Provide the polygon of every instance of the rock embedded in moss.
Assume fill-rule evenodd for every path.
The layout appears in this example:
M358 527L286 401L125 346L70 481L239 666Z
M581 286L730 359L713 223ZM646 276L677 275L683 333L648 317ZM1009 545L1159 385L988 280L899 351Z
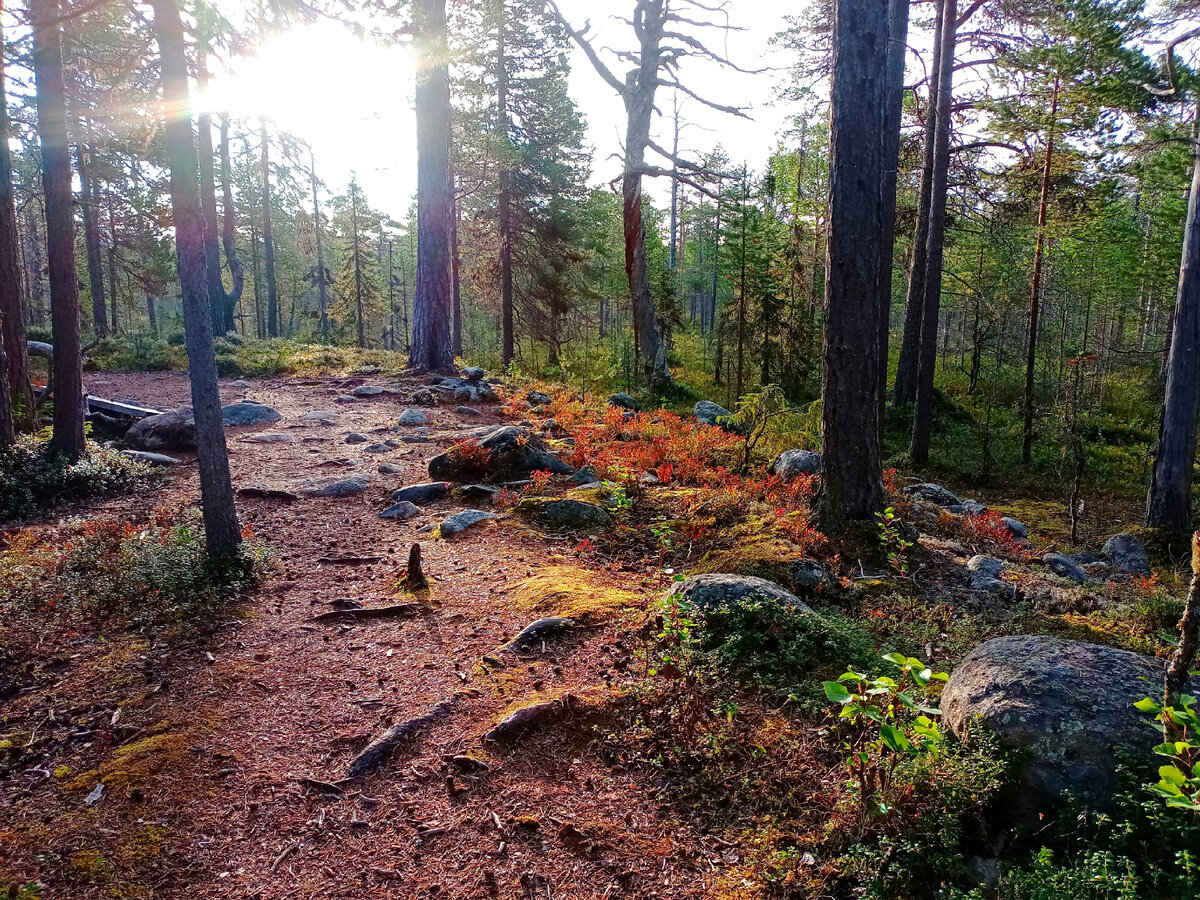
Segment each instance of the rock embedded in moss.
M707 611L756 598L763 598L802 613L813 612L796 595L775 583L759 577L718 573L710 573L691 576L676 584L671 592L671 596L689 604L702 611Z
M604 508L596 504L575 499L526 498L521 501L516 509L518 515L547 526L557 528L601 528L612 525L612 518Z
M540 441L526 430L515 426L505 426L494 430L478 441L478 446L455 446L430 460L428 467L432 480L447 481L481 480L500 481L526 477L536 471L549 471L554 474L571 475L575 470L548 452Z

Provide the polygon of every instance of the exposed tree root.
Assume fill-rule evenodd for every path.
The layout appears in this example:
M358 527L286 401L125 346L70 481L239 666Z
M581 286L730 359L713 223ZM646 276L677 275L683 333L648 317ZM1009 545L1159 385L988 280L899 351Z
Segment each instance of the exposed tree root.
M419 717L396 724L374 740L354 759L348 770L348 779L358 779L368 776L386 762L398 746L413 737L421 730L427 728L449 714L453 709L462 694L456 694L440 701Z

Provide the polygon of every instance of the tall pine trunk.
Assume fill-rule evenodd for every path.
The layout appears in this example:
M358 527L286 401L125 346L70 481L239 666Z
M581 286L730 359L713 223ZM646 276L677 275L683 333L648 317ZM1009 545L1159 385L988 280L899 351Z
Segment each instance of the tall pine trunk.
M107 336L110 331L106 301L101 240L98 219L98 201L94 181L92 177L90 157L93 149L80 140L76 146L78 175L80 184L80 201L83 217L85 246L89 288L91 295L94 334L98 337ZM85 125L85 133L91 132Z
M882 506L886 495L883 487L877 391L881 389L879 326L881 271L885 258L882 192L889 160L879 134L886 119L889 21L887 4L836 0L834 8L834 47L831 98L830 179L822 373L822 484L818 510L826 527L837 528L848 520L870 519Z
M452 209L451 234L451 251L452 255L451 266L452 292L452 350L456 359L461 358L463 354L463 317L461 287L461 259L459 243L459 220L460 216L457 193L452 179L451 189Z
M236 208L234 202L232 188L232 175L229 145L229 125L227 115L220 128L220 154L223 195L223 213L222 242L232 281L232 290L226 293L222 290L223 311L224 317L223 332L232 332L237 330L237 319L236 312L244 291L244 269L236 247Z
M498 220L502 335L501 358L502 369L508 370L511 366L515 353L513 268L512 263L511 183L510 158L511 153L508 112L508 77L506 59L506 36L507 12L504 0L496 0L497 24L495 75L497 82L497 125L501 139L501 162L498 174Z
M1055 141L1055 133L1060 85L1056 79L1052 95L1051 122L1048 132L1042 173L1033 272L1027 326L1026 362L1023 405L1022 461L1026 466L1032 463L1036 353L1039 321L1049 197ZM1194 449L1195 433L1195 412L1192 416L1192 443Z
M416 120L418 168L417 189L417 271L414 297L413 326L410 365L433 373L453 371L454 362L451 343L451 223L453 202L450 187L451 114L446 23L446 0L414 0L414 29L417 54Z
M1166 381L1158 439L1148 499L1146 521L1149 526L1179 532L1187 531L1191 524L1191 489L1197 437L1197 413L1200 402L1200 143L1194 149L1195 162L1189 196L1177 295L1166 367ZM1200 106L1198 102L1195 134L1200 133Z
M915 403L921 341L921 329L926 280L930 200L934 177L937 93L940 77L942 28L946 0L937 0L933 55L927 104L922 167L918 193L917 219L913 240L902 339L892 402L899 407Z
M265 117L260 126L261 146L260 152L262 207L262 239L264 251L264 267L267 292L267 334L271 337L279 337L279 312L272 219L272 201L270 173L269 141Z
M327 340L329 336L329 326L328 307L329 303L327 274L324 262L323 239L321 221L321 215L318 192L318 182L315 170L315 158L310 147L310 179L313 203L315 240L317 260L316 274L319 302L319 326L322 339Z
M188 69L182 22L176 0L152 0L155 30L160 50L164 104L167 111L164 137L170 165L170 183L191 390L196 428L198 465L207 550L212 557L227 558L237 555L241 540L231 481L221 410L210 313L205 243L205 226L198 183L198 169L188 93Z
M922 465L928 460L932 420L938 327L942 286L950 152L951 108L957 24L957 0L944 0L942 30L939 36L940 45L933 176L930 197L925 278L917 372L917 385L910 453L913 464Z
M19 238L12 178L12 170L9 140L10 126L7 109L4 60L0 53L0 350L6 359L0 369L0 394L8 413L0 411L0 420L7 416L8 424L25 429L32 428L34 415L33 396L28 368L27 337L21 299L21 273L18 266ZM0 47L3 47L3 33L0 29Z
M54 394L52 448L72 461L85 454L84 405L79 317L79 299L75 244L74 198L72 192L71 157L67 131L59 0L30 0L29 9L33 27L33 58L46 216L48 269L50 284L52 339L54 349L52 367Z

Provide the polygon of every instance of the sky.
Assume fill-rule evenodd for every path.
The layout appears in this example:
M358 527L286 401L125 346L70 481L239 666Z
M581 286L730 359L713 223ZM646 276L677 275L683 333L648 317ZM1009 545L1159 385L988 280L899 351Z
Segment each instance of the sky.
M279 127L312 144L320 177L329 189L339 193L354 171L373 206L400 219L406 214L416 181L413 59L408 47L386 46L355 36L338 23L323 20L271 38L254 57L237 58L212 81L208 93L197 101L212 111L248 117L265 115ZM694 99L681 98L682 148L698 153L723 144L731 159L760 165L772 149L790 111L774 102L777 85L784 76L779 70L745 75L698 59L683 66L682 82L698 94L719 103L746 108L749 120L710 110ZM583 53L573 50L570 92L588 121L588 141L594 148L593 182L604 185L619 174L625 111L619 97L597 74ZM784 27L784 13L797 11L803 2L777 3L760 0L729 0L730 22L744 31L709 30L705 43L746 69L771 69L787 65L787 55L769 47L770 38ZM624 48L632 38L632 28L610 17L632 9L633 0L561 0L560 9L577 29L590 19L597 47ZM654 125L660 144L670 145L672 96L661 88L657 103L664 114ZM650 179L646 189L660 199L670 193L668 179ZM627 65L603 51L605 61L622 80ZM598 5L612 11L597 15Z

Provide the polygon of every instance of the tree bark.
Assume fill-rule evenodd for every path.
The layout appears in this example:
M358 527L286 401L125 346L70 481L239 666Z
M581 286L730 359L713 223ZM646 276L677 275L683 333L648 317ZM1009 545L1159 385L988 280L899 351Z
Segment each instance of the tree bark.
M222 417L210 315L205 244L205 227L198 184L197 158L193 138L186 53L183 28L176 0L152 0L155 29L161 56L163 95L167 112L164 137L169 158L171 191L191 390L196 427L198 464L207 550L212 557L229 558L238 554L241 538L232 487Z
M52 338L54 349L52 367L54 394L52 448L70 460L77 460L85 454L84 403L79 318L79 300L75 245L75 229L70 150L66 126L66 110L59 0L31 0L29 8L34 40L33 57L46 217L48 270L50 283Z
M310 179L313 202L315 238L317 259L316 273L319 302L319 326L322 339L327 340L329 336L328 299L328 288L327 275L324 262L322 227L318 191L318 183L315 171L315 158L310 147Z
M206 268L206 281L208 286L212 331L216 337L226 332L225 302L226 298L221 269L216 194L215 166L211 116L206 112L200 112L198 116L196 145L199 165L199 180ZM204 51L198 51L201 87L207 82L207 64Z
M882 135L885 141L885 170L883 196L883 215L885 242L880 291L880 336L881 376L879 396L881 429L884 421L892 307L892 295L898 174L898 160L905 88L904 84L910 4L910 0L889 0L888 90L889 94Z
M265 117L261 122L260 132L261 140L261 153L260 157L262 196L262 239L264 250L264 267L267 292L267 333L269 337L279 337L279 312L271 206L272 206L270 175L269 142Z
M1166 365L1166 381L1158 439L1148 497L1146 521L1149 526L1179 532L1187 531L1191 524L1191 489L1197 437L1197 415L1200 402L1200 143L1194 146L1195 163L1189 195L1177 296ZM1198 102L1195 134L1200 134L1200 106Z
M1048 132L1042 175L1033 272L1028 319L1023 411L1022 463L1030 466L1032 459L1034 408L1035 369L1047 218L1059 93L1059 83L1056 79L1052 95L1051 122ZM1192 451L1194 454L1195 432L1195 414L1193 410L1192 417Z
M937 118L935 112L938 103L937 90L940 79L942 25L944 20L945 0L938 0L934 32L935 33L929 95L926 107L926 117L922 168L918 193L918 213L912 247L902 340L892 401L897 407L915 403L921 341L921 326L925 294L930 200L933 185Z
M8 422L15 427L31 430L34 418L33 394L28 370L27 339L21 296L21 273L18 266L19 238L14 196L10 147L10 125L7 109L4 58L0 53L0 350L6 359L0 369L0 393L8 410ZM3 46L3 33L0 29L0 46ZM0 412L1 419L6 413Z
M826 293L824 302L825 328L822 367L822 483L819 508L823 526L836 529L849 520L869 519L882 508L886 494L883 488L877 391L881 388L879 341L880 275L885 256L882 194L886 167L884 144L878 139L888 100L887 67L889 28L887 4L836 0L834 7L834 46L831 100L830 181L828 220Z
M118 244L115 217L112 200L112 193L109 189L106 193L106 202L109 230L109 245L107 251L108 274L109 280L109 302L111 321L111 331L115 334L119 329L118 302Z
M77 167L80 185L80 201L83 217L86 258L93 319L93 332L98 337L107 336L110 332L106 299L101 241L97 215L97 196L91 173L90 157L92 148L80 140L76 145ZM90 130L85 127L85 134Z
M1200 532L1194 532L1192 539L1192 562L1193 576L1180 624L1180 640L1173 653L1165 673L1164 705L1178 709L1182 695L1187 689L1200 652Z
M237 308L242 298L245 280L244 271L236 245L236 208L234 202L232 188L232 177L229 146L229 127L227 116L220 127L220 153L223 194L223 216L222 241L226 259L229 265L232 284L232 290L227 293L222 290L223 311L224 315L223 332L232 332L237 330Z
M501 161L498 177L498 219L502 334L501 363L506 372L511 366L515 353L512 247L511 199L509 160L510 124L508 118L508 81L505 32L507 13L504 0L496 2L498 15L495 72L497 83L497 126L501 133L502 145L500 149Z
M957 0L944 0L939 60L933 176L930 197L924 292L922 310L916 393L910 456L913 464L922 465L928 461L933 407L938 328L943 271L951 125L950 121L957 26Z
M461 259L459 243L459 221L460 215L457 195L452 181L452 193L451 250L452 256L451 267L452 289L452 350L456 359L463 357L463 319L461 285Z
M417 195L417 273L414 297L413 330L410 365L432 372L451 372L454 366L451 342L451 221L453 204L450 187L451 114L446 23L446 0L414 0L414 29L417 58L416 104L418 164Z

